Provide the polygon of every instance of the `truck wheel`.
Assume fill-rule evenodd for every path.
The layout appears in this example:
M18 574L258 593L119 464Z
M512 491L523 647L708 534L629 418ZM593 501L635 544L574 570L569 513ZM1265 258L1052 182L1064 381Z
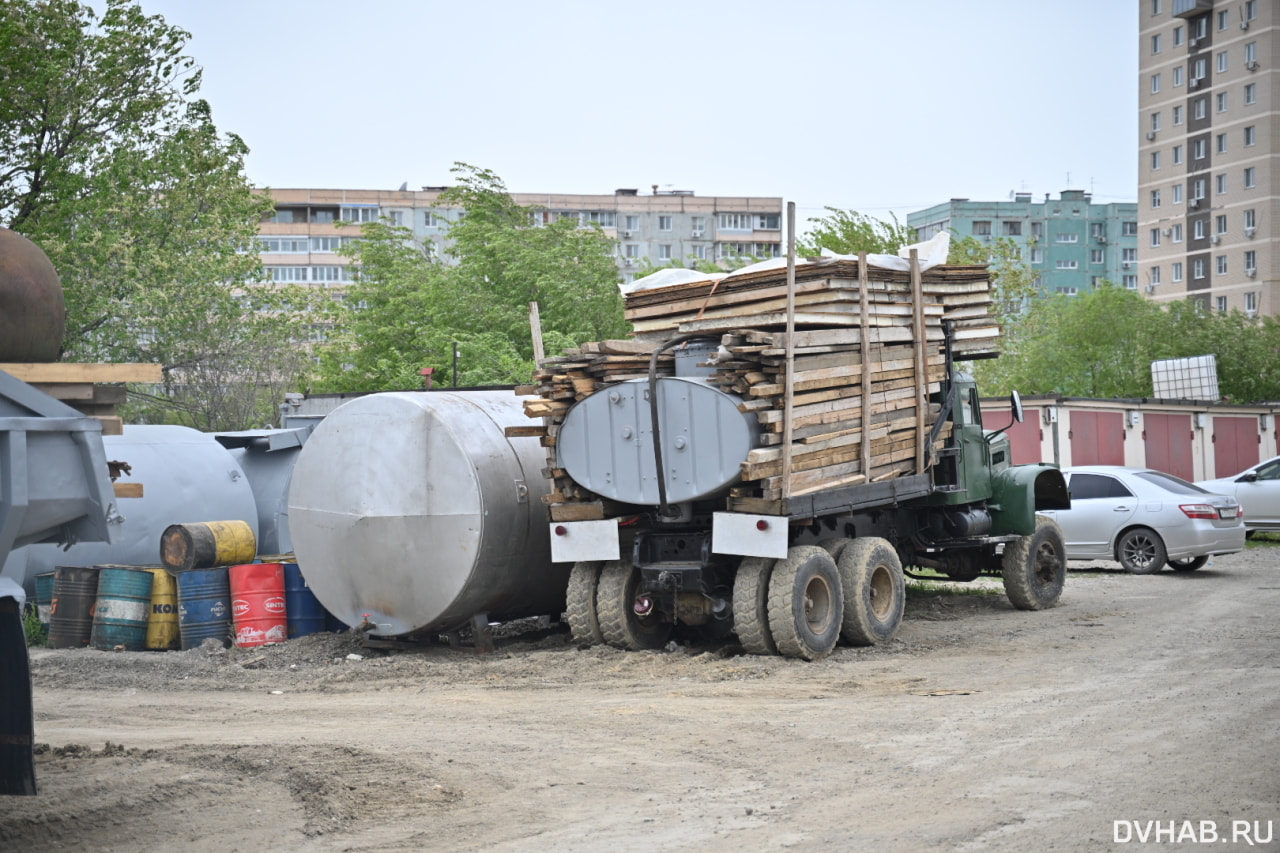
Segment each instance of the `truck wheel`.
M890 543L882 538L855 539L843 552L838 563L839 576L843 585L844 601L841 635L849 644L860 646L874 645L891 639L899 630L905 607L905 581L900 559Z
M580 647L602 644L604 640L597 616L596 599L597 587L603 563L599 561L576 562L570 573L566 593L566 615L573 642Z
M1189 572L1197 570L1207 564L1209 558L1205 555L1195 557L1182 560L1167 559L1167 564L1176 572Z
M769 629L781 655L812 660L829 654L839 638L843 608L843 600L838 569L828 552L818 546L796 546L791 548L787 560L776 562L769 584Z
M737 568L733 591L733 615L734 631L743 647L749 654L766 655L778 654L769 628L769 583L775 563L773 559L757 557L744 557Z
M1124 533L1118 541L1116 547L1116 557L1125 570L1133 574L1149 574L1158 573L1164 566L1166 559L1166 550L1162 540L1156 532L1147 528L1135 528Z
M637 615L634 608L639 578L639 573L628 560L608 561L602 567L596 593L597 620L604 641L618 648L636 651L661 648L667 643L672 630L672 624L663 621L656 612L644 617Z
M818 542L818 546L827 551L838 566L844 550L855 540L848 538L841 537L825 539Z
M1022 610L1040 610L1054 606L1059 600L1066 578L1066 552L1062 530L1057 522L1045 516L1036 515L1036 531L1006 545L1002 560L1002 574L1006 595L1015 607Z

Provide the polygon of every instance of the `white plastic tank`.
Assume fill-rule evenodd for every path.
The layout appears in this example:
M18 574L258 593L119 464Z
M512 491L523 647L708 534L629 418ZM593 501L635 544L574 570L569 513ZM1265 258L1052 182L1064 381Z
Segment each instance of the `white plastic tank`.
M537 438L505 438L505 426L529 426L520 399L511 390L378 393L357 398L332 411L316 428L303 447L294 468L289 498L289 524L295 555L312 591L327 610L349 625L372 622L378 635L393 636L453 630L481 613L498 620L563 612L569 565L551 563L544 496L550 487L540 471L548 461Z

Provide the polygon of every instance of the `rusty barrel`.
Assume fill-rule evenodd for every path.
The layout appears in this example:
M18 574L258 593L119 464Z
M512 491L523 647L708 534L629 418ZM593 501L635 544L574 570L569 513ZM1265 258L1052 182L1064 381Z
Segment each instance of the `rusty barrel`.
M59 566L55 568L53 595L51 606L48 645L52 648L79 648L89 645L98 584L98 570L92 567Z
M90 640L90 646L96 649L138 651L145 649L153 579L150 573L139 567L116 565L98 565L98 593L94 609Z
M269 643L282 642L287 639L287 610L285 596L284 565L278 562L235 565L229 568L228 573L232 602L232 614L235 646L244 647L260 646Z
M252 528L247 522L237 520L184 523L169 525L161 536L160 552L161 562L165 568L176 572L246 563L254 559L256 552L256 539Z
M179 644L178 608L176 579L170 572L162 567L145 567L153 577L152 589L146 639L146 648L152 650L164 650L177 649Z

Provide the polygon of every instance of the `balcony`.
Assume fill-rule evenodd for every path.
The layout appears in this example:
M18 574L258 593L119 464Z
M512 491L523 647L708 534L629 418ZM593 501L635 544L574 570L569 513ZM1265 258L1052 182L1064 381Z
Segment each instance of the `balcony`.
M1172 7L1174 17L1190 18L1212 10L1213 6L1212 0L1173 0Z

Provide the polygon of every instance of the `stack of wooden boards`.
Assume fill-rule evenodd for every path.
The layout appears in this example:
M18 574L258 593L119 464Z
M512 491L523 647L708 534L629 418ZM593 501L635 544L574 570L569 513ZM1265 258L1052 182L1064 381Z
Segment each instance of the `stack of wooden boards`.
M723 278L633 292L626 297L626 316L635 328L636 340L589 344L541 362L533 384L517 390L540 398L525 402L526 415L547 419L544 426L510 428L507 435L538 435L549 449L547 476L555 482L549 501L553 521L606 517L604 503L576 484L555 463L555 444L561 420L573 403L611 383L647 376L649 356L658 344L680 334L703 333L721 340L713 384L742 398L741 412L754 412L761 424L761 444L742 463L742 483L728 498L728 508L758 512L783 511L786 498L923 471L930 462L928 439L940 408L928 401L945 377L943 321L951 324L954 354L971 358L993 354L1001 330L991 313L989 280L985 266L941 266L920 273L859 266L858 260L838 259L796 265L794 335L789 345L793 371L787 377L787 276L785 268L746 270ZM663 353L659 375L672 374L670 353ZM935 450L948 435L940 430ZM788 389L792 416L786 420Z

